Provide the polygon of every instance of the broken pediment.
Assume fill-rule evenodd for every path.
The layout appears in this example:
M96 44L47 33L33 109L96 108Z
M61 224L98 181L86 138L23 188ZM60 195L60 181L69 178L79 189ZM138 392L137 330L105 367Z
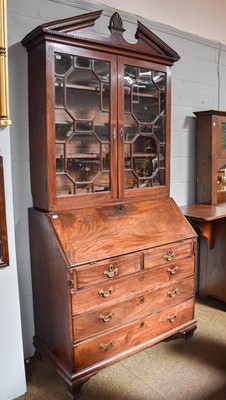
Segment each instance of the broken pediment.
M130 43L125 40L123 34L125 30L120 15L116 12L111 16L109 24L110 36L102 36L94 31L94 27L96 20L101 17L102 11L96 11L65 19L42 24L30 33L23 39L22 43L26 48L30 48L37 44L37 40L42 42L43 38L51 36L51 40L60 41L60 37L67 38L69 42L72 41L78 44L82 41L90 42L90 47L98 49L102 46L109 46L111 53L115 53L123 55L128 55L134 52L154 57L156 62L159 59L167 65L171 65L181 57L169 46L149 29L140 22L137 22L137 30L135 36L137 43ZM92 45L94 42L96 46Z

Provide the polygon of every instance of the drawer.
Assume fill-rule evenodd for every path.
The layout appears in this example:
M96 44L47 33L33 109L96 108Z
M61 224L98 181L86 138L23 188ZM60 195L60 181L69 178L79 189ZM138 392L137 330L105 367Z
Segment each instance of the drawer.
M98 310L73 319L73 326L74 340L76 341L84 339L84 338L107 330L120 325L129 323L162 309L170 307L190 297L194 296L195 290L195 278L191 277L175 283L171 283L158 291L154 291L121 303L114 304L110 306L102 308Z
M168 245L161 246L148 250L144 255L144 269L149 269L155 267L159 265L167 264L171 262L176 262L181 259L190 256L194 256L194 246L195 240L185 240L187 241L173 243Z
M81 343L74 345L74 357L76 369L78 371L117 355L121 353L125 353L130 350L161 335L161 340L162 340L165 332L169 331L178 327L178 331L180 330L180 326L193 320L194 306L194 300L190 299L173 307L147 317L134 323L112 331Z
M98 262L94 264L90 264L75 268L73 273L76 273L77 281L77 287L80 288L99 282L104 281L109 281L115 278L120 277L131 274L137 272L141 271L141 253L134 253L126 256L118 257Z
M72 297L72 313L76 315L86 312L88 312L106 304L120 302L144 293L159 289L171 282L175 282L191 275L194 273L194 256L179 261L178 263L171 263L158 268L153 269L149 271L144 271L136 275L115 280L106 284L106 283L100 284L73 292Z

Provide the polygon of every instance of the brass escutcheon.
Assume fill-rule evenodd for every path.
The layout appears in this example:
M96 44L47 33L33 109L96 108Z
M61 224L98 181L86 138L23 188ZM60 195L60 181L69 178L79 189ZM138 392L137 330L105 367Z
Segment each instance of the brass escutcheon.
M144 275L142 275L139 277L140 281L144 281L144 277L145 279Z
M109 350L114 344L114 341L112 340L107 343L106 344L102 343L100 344L99 348L103 351Z
M99 316L99 320L102 322L106 322L110 321L113 317L114 314L111 312L107 315L101 315Z
M114 266L112 263L109 267L109 269L104 271L104 275L109 278L112 278L118 274L118 269L119 268L115 267Z
M102 290L103 289L99 290L99 295L104 298L106 298L110 296L114 291L114 289L115 288L111 287L106 291Z
M167 252L167 254L163 257L168 261L170 261L174 259L175 255L174 251L173 253L171 249L170 248Z

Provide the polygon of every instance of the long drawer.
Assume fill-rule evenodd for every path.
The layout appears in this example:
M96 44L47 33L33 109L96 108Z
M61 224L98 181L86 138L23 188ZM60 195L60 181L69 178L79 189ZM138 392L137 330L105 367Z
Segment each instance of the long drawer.
M148 315L154 312L174 305L190 297L194 296L195 288L195 277L191 277L178 282L170 283L162 289L136 297L124 302L111 305L103 308L99 308L98 311L91 312L73 319L73 326L74 340L78 341L97 333L103 332L116 326L129 323Z
M194 304L194 300L190 299L180 304L140 320L134 323L112 331L81 343L74 345L74 354L75 366L78 371L100 362L116 355L121 352L125 352L130 349L148 341L157 336L186 323L193 320Z
M144 293L160 289L170 282L175 282L191 275L194 273L194 257L188 257L185 259L181 260L177 263L170 263L162 267L153 269L139 273L129 277L118 279L109 283L94 285L88 288L75 291L72 295L72 313L76 315L96 309L99 306L110 303L118 302Z

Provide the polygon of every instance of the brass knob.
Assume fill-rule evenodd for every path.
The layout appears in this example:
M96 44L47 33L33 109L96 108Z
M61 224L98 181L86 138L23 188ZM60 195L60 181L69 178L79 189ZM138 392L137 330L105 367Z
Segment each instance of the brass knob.
M110 296L114 291L114 289L115 288L111 287L109 289L105 291L101 289L100 291L99 289L99 293L100 297L106 298Z

